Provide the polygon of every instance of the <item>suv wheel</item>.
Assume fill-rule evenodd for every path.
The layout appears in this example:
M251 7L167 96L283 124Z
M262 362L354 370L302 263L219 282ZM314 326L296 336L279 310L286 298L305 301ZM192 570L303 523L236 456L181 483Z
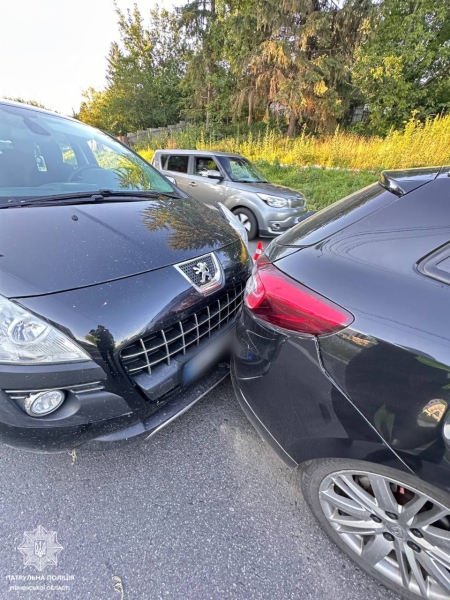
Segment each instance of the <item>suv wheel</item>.
M258 232L258 227L256 218L254 214L249 209L243 208L236 208L233 212L239 219L247 231L248 239L251 240L257 236Z
M316 518L332 540L364 570L395 592L408 599L426 598L432 600L450 598L450 499L445 493L408 474L378 465L359 461L324 459L307 464L301 474L301 483L304 496Z

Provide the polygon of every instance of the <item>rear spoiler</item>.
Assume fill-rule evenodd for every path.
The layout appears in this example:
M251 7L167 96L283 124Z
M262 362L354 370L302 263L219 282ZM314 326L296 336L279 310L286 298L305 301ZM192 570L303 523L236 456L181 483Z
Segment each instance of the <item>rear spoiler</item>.
M386 189L400 197L443 175L449 175L450 167L428 167L426 168L419 168L403 170L383 171L381 174L379 183Z

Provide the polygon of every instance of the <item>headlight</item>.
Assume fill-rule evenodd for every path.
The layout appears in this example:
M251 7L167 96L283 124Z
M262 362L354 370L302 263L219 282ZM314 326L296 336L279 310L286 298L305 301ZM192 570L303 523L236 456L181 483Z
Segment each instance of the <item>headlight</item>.
M263 200L270 206L276 208L280 208L285 207L290 203L287 199L280 197L260 193L256 195Z
M61 332L45 322L4 297L0 296L0 363L29 364L54 363L60 363L89 360L90 358L85 352Z
M243 240L245 245L248 246L248 240L247 231L244 226L238 218L224 205L220 203L219 207L228 222L237 232Z

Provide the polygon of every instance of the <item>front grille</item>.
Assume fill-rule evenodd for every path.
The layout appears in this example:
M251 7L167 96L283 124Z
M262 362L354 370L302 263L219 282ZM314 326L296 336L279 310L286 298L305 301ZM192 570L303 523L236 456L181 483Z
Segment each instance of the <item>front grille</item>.
M234 319L242 303L245 284L241 284L234 289L225 294L217 300L210 303L203 309L170 326L150 334L133 342L121 351L121 360L126 371L131 375L144 371L151 374L154 369L163 364L170 365L171 359L177 355L184 355L189 347L200 344L202 339L210 337L212 332L220 329L221 325L229 322Z
M305 198L302 196L292 196L288 198L290 201L290 205L292 208L296 208L301 207L305 205Z

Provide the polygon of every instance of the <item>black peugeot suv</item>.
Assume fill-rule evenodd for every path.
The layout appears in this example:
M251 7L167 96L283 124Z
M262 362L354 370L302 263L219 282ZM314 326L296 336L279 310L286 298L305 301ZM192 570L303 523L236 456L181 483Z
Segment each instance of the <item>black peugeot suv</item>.
M20 104L0 101L0 442L20 448L54 451L81 446L95 448L149 436L193 404L228 373L223 362L251 263L245 244L246 235L238 220L224 207L207 208L187 196L127 147L108 135L77 121Z

